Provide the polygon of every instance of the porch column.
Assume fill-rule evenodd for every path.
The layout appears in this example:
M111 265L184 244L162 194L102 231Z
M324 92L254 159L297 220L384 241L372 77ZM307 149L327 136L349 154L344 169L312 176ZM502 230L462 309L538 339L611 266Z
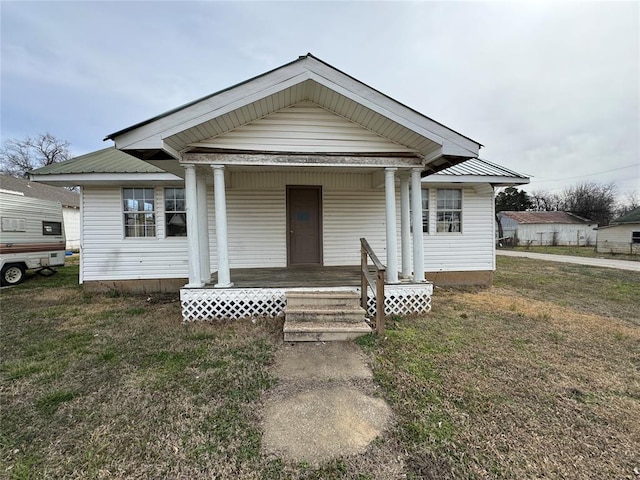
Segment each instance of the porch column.
M402 267L401 274L402 278L410 278L411 274L411 246L410 207L409 174L403 172L400 177L401 197L401 245Z
M207 196L206 175L202 174L196 174L197 207L199 236L199 247L201 272L201 279L204 284L211 282L210 254L209 243Z
M198 288L203 286L200 261L200 238L197 209L198 204L197 199L197 184L195 166L191 164L185 164L185 193L187 221L188 256L189 274L189 283L185 286L193 288Z
M215 214L216 233L217 247L218 281L215 285L216 288L228 288L234 286L230 279L230 272L228 250L228 245L226 201L224 173L224 165L212 165L214 177L214 192Z
M416 283L424 282L424 261L422 207L421 172L421 168L414 168L411 172L411 202L412 212L413 234L413 281Z
M396 212L395 193L395 172L397 168L385 168L385 189L386 211L386 236L387 258L387 283L393 284L398 282L397 240Z

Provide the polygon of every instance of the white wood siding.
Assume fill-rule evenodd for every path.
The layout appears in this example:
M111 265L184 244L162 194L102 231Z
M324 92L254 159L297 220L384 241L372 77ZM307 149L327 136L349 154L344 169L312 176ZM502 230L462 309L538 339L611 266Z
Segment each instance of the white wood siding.
M67 250L72 250L79 249L80 245L80 210L77 208L71 208L63 207L62 211L63 215L64 229L65 229L66 245Z
M494 271L494 220L492 215L493 207L493 192L491 188L475 188L467 187L463 188L462 211L462 233L436 233L436 188L460 188L460 185L445 185L439 186L429 185L429 233L424 235L425 272L474 271Z
M366 237L382 261L386 261L385 242L384 190L371 188L371 174L302 171L298 172L245 172L233 174L227 194L230 268L269 267L284 267L287 261L286 240L286 185L322 185L323 244L323 261L326 266L359 264L359 237ZM216 218L211 205L209 220L212 241L212 265L215 270L215 229L211 230Z
M281 110L229 132L200 142L194 141L193 145L230 149L293 152L330 152L337 153L374 152L415 152L406 146L392 141L357 124L331 112L311 102L306 101Z
M157 232L158 236L154 238L125 238L123 226L122 193L120 188L101 188L85 186L82 190L83 202L83 239L82 243L83 281L106 280L177 278L188 276L187 249L186 237L164 238L163 188L155 187L155 200Z
M382 262L386 264L385 233L385 196L383 188L371 188L371 174L316 172L247 172L233 175L227 193L230 268L273 267L286 267L286 185L322 185L323 257L324 265L358 265L360 260L359 237L366 237ZM163 187L155 187L157 238L124 238L121 188L84 187L82 191L83 222L82 269L84 281L105 280L171 278L188 277L187 238L164 238ZM455 234L435 234L436 187L430 186L430 233L424 235L425 267L426 272L494 270L493 245L492 190L463 188L463 232ZM217 263L215 232L215 216L212 187L208 186L207 194L211 267L215 272ZM400 236L399 185L397 191L397 231Z
M227 190L228 239L230 264L231 268L266 267L279 267L286 266L286 234L285 200L286 194L284 190L231 190ZM214 269L216 264L215 255L215 232L214 239L212 265ZM215 217L209 222L215 225Z

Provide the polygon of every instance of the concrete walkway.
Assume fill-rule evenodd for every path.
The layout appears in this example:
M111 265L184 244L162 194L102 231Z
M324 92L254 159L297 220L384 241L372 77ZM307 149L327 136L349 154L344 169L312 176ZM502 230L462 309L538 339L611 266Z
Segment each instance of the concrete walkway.
M296 462L305 462L316 464L338 457L363 453L374 439L384 432L391 418L391 411L384 400L376 395L371 370L358 346L350 342L302 342L282 344L276 353L274 374L280 381L270 392L263 405L263 447L267 453Z
M524 251L502 250L496 249L496 255L515 257L522 257L540 260L591 266L636 271L640 272L640 262L621 260L595 258L550 254L544 254Z

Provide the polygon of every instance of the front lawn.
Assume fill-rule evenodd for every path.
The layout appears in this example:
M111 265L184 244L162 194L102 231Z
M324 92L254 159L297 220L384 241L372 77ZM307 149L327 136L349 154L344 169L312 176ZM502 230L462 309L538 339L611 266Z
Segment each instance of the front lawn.
M507 249L518 251L539 253L563 255L576 256L582 257L611 259L635 261L640 261L640 255L623 254L603 253L597 252L595 247L573 246L542 246L533 245L529 246L519 246Z
M501 257L494 288L487 290L435 290L433 313L425 317L389 320L386 338L366 337L359 342L371 358L377 383L395 413L395 426L363 455L335 460L325 465L292 464L261 454L260 395L277 383L269 368L281 334L280 320L182 326L177 295L125 296L115 294L85 294L75 283L77 266L64 267L55 277L32 277L24 285L1 290L2 332L0 347L0 478L118 478L367 479L390 478L385 462L401 463L407 478L634 478L633 468L640 468L640 375L640 281L636 273Z

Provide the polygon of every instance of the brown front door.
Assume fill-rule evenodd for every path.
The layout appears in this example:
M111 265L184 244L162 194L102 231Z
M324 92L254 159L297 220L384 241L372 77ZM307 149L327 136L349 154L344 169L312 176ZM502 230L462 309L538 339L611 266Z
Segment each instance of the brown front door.
M287 186L287 249L288 265L322 265L321 198L321 186Z

